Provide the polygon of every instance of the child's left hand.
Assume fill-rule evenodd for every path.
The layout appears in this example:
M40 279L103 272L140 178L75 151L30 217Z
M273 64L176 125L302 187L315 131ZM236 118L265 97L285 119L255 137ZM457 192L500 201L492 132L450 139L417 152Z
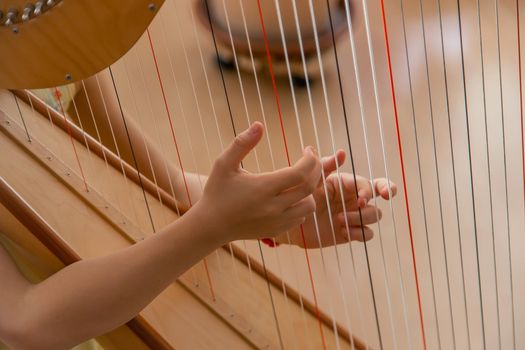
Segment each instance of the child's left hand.
M289 243L308 248L319 248L319 238L323 247L331 246L336 244L347 243L349 239L359 241L370 240L373 236L373 231L367 226L375 223L381 219L382 213L375 205L367 203L375 196L380 196L384 199L389 199L397 193L397 186L391 182L389 192L388 180L384 178L375 179L373 183L366 178L356 175L354 181L354 175L340 172L341 184L340 188L338 174L333 173L336 169L336 156L338 165L342 165L345 159L345 152L340 150L333 156L323 158L322 163L326 180L326 190L328 194L330 209L327 205L325 189L322 178L313 194L317 206L316 208L317 222L319 230L319 237L313 215L309 215L303 225L304 239L300 227L289 231L290 243L285 232L275 238L277 243ZM329 208L331 212L332 222L330 221ZM355 180L357 180L357 195L356 190ZM344 199L344 208L343 208L342 196ZM361 218L358 210L361 209ZM340 190L342 186L343 197Z

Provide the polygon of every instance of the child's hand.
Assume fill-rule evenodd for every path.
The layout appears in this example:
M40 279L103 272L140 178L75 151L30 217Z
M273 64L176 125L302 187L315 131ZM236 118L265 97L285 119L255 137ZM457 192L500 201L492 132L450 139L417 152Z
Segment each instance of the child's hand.
M261 123L254 123L251 127L237 136L235 140L216 161L206 184L202 197L196 204L192 210L200 211L201 225L209 225L217 235L214 239L220 244L239 239L253 239L274 236L278 233L286 231L303 223L306 216L311 217L316 205L312 193L317 187L321 174L321 161L311 148L305 149L303 156L295 165L269 173L253 174L242 169L240 164L243 159L256 145L262 137L263 129Z
M332 173L336 168L335 156L337 158L337 164L342 165L345 159L344 151L338 151L336 155L323 159L322 163L326 178L326 186L332 215L333 227L333 234L326 200L325 189L321 178L313 194L316 204L316 211L320 237L322 247L348 242L348 238L359 241L368 240L373 237L373 232L368 226L380 220L382 214L379 208L368 202L373 198L374 194L386 199L390 199L388 180L383 178L373 180L374 191L372 188L372 183L367 179L360 176L355 176L357 183L357 193L353 174L345 173L340 173L343 196L345 203L344 209L342 201L338 175ZM320 247L313 215L308 215L306 221L303 226L305 242L303 242L300 226L289 232L291 243L302 247L313 248ZM284 233L276 238L277 243L288 243L288 238ZM395 195L397 191L396 185L390 182L391 196ZM358 210L361 209L361 218Z

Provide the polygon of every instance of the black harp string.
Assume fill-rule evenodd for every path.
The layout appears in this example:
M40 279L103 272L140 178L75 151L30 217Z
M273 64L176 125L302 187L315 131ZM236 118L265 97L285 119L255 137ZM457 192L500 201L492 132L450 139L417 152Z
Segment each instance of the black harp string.
M494 273L495 290L496 300L497 324L497 333L499 348L501 349L502 340L501 337L501 321L499 301L499 296L497 272L497 266L496 251L493 205L492 179L491 172L491 161L489 149L488 126L486 91L485 66L484 57L484 50L482 34L481 11L481 7L480 0L477 0L477 14L479 34L480 56L483 100L484 114L485 140L487 165L488 185L490 216L491 227L492 247Z
M139 168L134 149L129 132L127 124L124 113L122 107L119 95L114 77L113 72L111 67L108 68L116 96L119 109L125 130L129 145L132 157L139 181L146 207L152 229L155 234L156 230L149 203L147 198Z
M284 55L287 69L288 81L292 98L297 125L301 143L301 147L304 147L304 142L302 134L302 129L297 104L294 82L292 75L286 40L281 16L280 1L276 0L274 2L279 22L279 26ZM297 33L297 37L300 47L302 65L305 85L307 90L313 127L316 128L315 117L315 112L313 109L311 92L310 87L310 79L308 75L304 53L301 31L295 1L293 1L293 5L295 25ZM350 336L350 346L355 349L354 340L352 336L352 328L348 311L348 305L346 300L342 278L342 271L337 248L335 248L335 254L337 263L338 271L337 277L343 304L345 318ZM320 234L318 221L316 212L313 215L319 247L320 254L323 268L323 277L327 282L327 271ZM326 176L323 170L321 174L325 193L325 199L329 213L331 212L329 199L327 198L326 185ZM337 338L338 333L335 316L331 300L329 300L329 305L334 328L334 332ZM334 227L333 222L333 218L330 217L331 223L331 229L332 237L334 241L334 245L336 244ZM316 135L317 147L320 148L320 143ZM362 314L359 310L359 319L362 320ZM356 280L354 269L354 282Z
M331 35L332 45L334 49L334 57L337 74L339 92L345 127L346 138L349 149L349 152L353 178L354 182L354 189L357 196L357 201L359 198L357 183L356 169L350 133L348 116L344 94L342 79L335 35L335 30L331 11L330 0L326 0L328 12ZM367 245L365 238L363 219L360 206L358 209L362 236L364 245L367 265L369 276L370 284L372 291L376 321L378 317L374 293L370 266L368 254ZM350 253L353 261L353 253L350 241L349 244ZM353 30L349 26L348 31ZM377 326L379 329L379 325L377 322Z
M11 90L11 93L15 101L17 109L19 113L20 118L22 123L27 137L27 141L31 144L32 140L28 130L28 128L27 126L20 107L17 96Z
M485 320L484 315L483 298L481 281L480 260L477 221L473 175L473 170L471 150L470 126L469 119L468 99L466 82L465 63L464 53L463 32L461 16L461 7L460 0L457 0L457 7L458 23L460 43L461 53L462 80L465 114L466 128L468 149L469 171L471 187L471 198L473 214L473 222L475 245L476 258L477 268L478 288L480 303L483 349L486 349Z
M193 97L199 118L200 125L202 133L205 137L206 133L205 132L199 100L195 86L195 81L190 64L187 51L179 21L177 21L177 30L184 54L184 59L188 74L189 74ZM233 247L233 243L229 242L227 245L231 257L234 273L238 281L240 281L240 276L238 272L238 262L234 254ZM181 95L176 83L175 84L175 89L176 93L182 113L184 123L187 136L189 136L187 120L182 101ZM224 147L221 134L218 126L217 117L213 101L210 93L210 99L217 128L218 138L219 136L222 151ZM172 56L168 50L166 51L174 83L176 80L174 67ZM213 166L209 145L206 139L204 141L208 158L209 166ZM167 43L166 29L164 17L161 16L163 38L165 43ZM247 261L249 272L249 276L253 288L253 281L251 265L247 251L246 252ZM222 264L219 252L215 250L216 255L220 272L223 273L222 268ZM206 69L201 59L202 68L205 75L207 86L209 86ZM193 148L190 146L195 167L196 167L195 156L193 152ZM175 2L171 1L175 13L178 13ZM195 30L195 23L192 9L191 11L193 26ZM201 188L203 191L203 185L198 174ZM199 40L195 31L194 31L196 42ZM199 46L199 55L201 54L200 43L198 43ZM246 246L244 239L243 241L244 245Z
M235 125L228 92L224 76L223 68L221 63L217 44L210 10L208 0L204 0L208 22L210 29L216 57L216 62L218 66L229 113L230 121L235 138L237 135L237 131ZM277 335L279 340L280 348L284 350L284 345L276 309L275 303L268 275L267 269L260 240L257 240L258 247L261 258L264 274L269 296L271 302L273 315L275 322ZM240 167L244 167L242 161Z
M467 339L468 349L471 349L470 328L467 305L466 286L464 269L463 246L461 235L460 215L459 210L458 195L455 162L455 158L452 133L449 91L447 62L445 53L443 21L441 4L441 0L437 0L437 7L439 16L440 36L441 51L442 55L444 83L446 102L447 119L448 123L449 143L451 155L452 176L454 191L454 197L456 217L458 236L459 249L462 284L462 288L464 299L464 310L467 335Z
M226 18L226 23L229 35L230 43L232 49L234 62L242 97L244 109L248 123L251 124L250 112L246 100L245 87L242 79L234 41L232 34L228 11L227 10L225 0L222 0L223 8ZM288 315L291 319L291 315L288 300L288 294L286 290L286 286L283 278L284 278L279 251L278 249L274 249L278 266L278 269L281 276L281 286L285 300L285 304ZM255 148L254 155L257 166L257 171L260 172L261 168L258 156L257 155L257 151ZM242 17L244 18L244 9L241 4ZM247 40L249 41L249 33L246 31ZM269 152L272 153L270 142L269 144ZM266 129L267 140L269 140L268 131ZM266 122L264 127L268 130ZM337 334L337 328L333 331ZM295 340L295 336L291 338ZM335 341L339 341L337 337ZM296 346L295 342L293 346Z
M408 43L406 29L406 20L403 0L400 0L400 8L402 20L405 60L406 58L410 100L410 105L412 117L415 142L417 163L419 188L421 196L426 243L429 265L430 279L433 299L434 319L436 326L438 348L442 348L441 337L441 332L438 317L437 301L435 289L434 274L430 245L430 241L426 206L427 206L424 190L421 166L420 142L417 130L417 121L415 109L415 105L412 78L412 67L408 47ZM446 247L444 239L443 216L442 210L441 197L440 193L437 193L440 199L439 206L441 223L442 241L445 255L446 275L449 305L449 309L451 321L451 325L453 336L453 347L456 348L454 333L454 323L451 305L451 296L448 269ZM437 157L434 145L434 162L436 166L436 171L438 186L438 192L440 189L438 168L437 165ZM432 104L430 100L430 110L431 118L433 117ZM429 100L431 99L430 83L428 83ZM423 18L423 11L419 15Z
M498 62L500 97L502 132L503 159L504 167L505 197L506 218L507 240L509 271L509 282L511 301L512 331L512 339L514 350L516 347L515 337L516 327L514 308L514 300L512 266L512 251L510 227L508 183L507 168L507 161L505 125L505 113L504 104L503 83L501 57L500 18L499 7L500 3L499 0L495 0L496 25L497 31Z
M318 62L320 66L321 82L323 87L324 99L328 121L330 128L330 132L333 150L335 153L335 148L333 132L331 121L331 117L330 104L328 98L325 78L319 45L319 40L316 28L315 17L312 0L310 0L309 3L311 20L314 27L314 31ZM380 245L383 266L383 276L387 287L386 289L387 303L389 312L390 324L392 328L394 340L394 347L397 348L397 339L395 338L395 334L393 318L393 314L391 306L391 302L390 291L384 254L384 246L381 236L381 227L378 221ZM338 182L341 191L341 195L343 204L343 208L345 207L344 202L345 202L342 189L341 179L338 167L337 157L336 159ZM380 339L380 346L383 347L380 328L378 324L378 331ZM374 303L374 307L376 306L375 301L375 296L373 288L373 284L371 284ZM364 236L364 228L361 224L361 228L363 236L363 241L365 241ZM348 222L345 221L347 232L349 229ZM308 90L309 88L309 82L306 78L306 84ZM369 165L370 177L373 178L370 166ZM375 188L372 183L372 190L375 194ZM379 219L377 212L376 213L376 219ZM358 182L354 181L354 185L356 186ZM312 116L315 117L315 115L312 110ZM331 15L329 12L329 19L331 19ZM333 27L333 20L332 20L331 27ZM328 200L327 202L328 207L330 207ZM332 29L331 33L335 35ZM356 176L354 170L354 178ZM375 321L379 321L377 317ZM338 71L339 75L340 78L340 71ZM374 202L376 201L375 195ZM297 12L295 8L293 9Z
M313 107L313 99L310 86L310 79L308 75L307 64L304 51L302 36L296 3L296 1L292 1L294 14L294 18L298 41L300 46L302 68L303 66L304 79L308 95L309 104L317 147L319 150L321 146L317 131L316 113ZM288 74L288 80L290 87L294 104L294 108L301 145L304 148L304 142L302 134L302 129L296 103L295 91L290 67L284 30L281 18L281 14L279 1L275 0L275 5L279 21L279 25ZM348 312L348 308L342 280L342 270L338 251L335 247L335 256L337 264L337 274L339 290L343 303L344 314L348 329L349 334L352 334L350 319ZM326 175L323 168L321 171L321 180L322 180L328 216L330 223L330 229L334 246L336 243L333 214L332 215L330 201L327 190L326 179ZM320 235L320 229L317 214L315 211L313 217L318 241L324 280L328 281L328 274L323 250L327 247L323 247ZM330 314L333 324L333 329L338 342L338 335L337 322L334 312L331 297L328 301ZM317 41L317 31L314 25L314 37ZM339 170L339 164L335 155L336 169ZM350 339L351 346L354 347L353 339ZM311 12L311 20L316 14ZM317 58L322 54L317 50ZM330 118L330 113L327 113L327 117ZM334 146L334 155L337 154ZM321 72L322 74L322 64L320 64ZM344 199L343 202L343 208L345 208Z
M170 188L170 193L175 201L178 202L173 183L173 181L171 178L167 160L170 157L166 156L165 149L166 151L165 143L159 132L159 127L157 118L153 118L153 122L156 136L158 140L162 151L163 157L163 163L165 172L168 179L169 184ZM143 61L140 56L135 49L134 52L135 60L138 64L138 69L140 74L142 86L146 92L147 90L146 97L148 106L148 110L151 115L155 115L152 102L151 89L147 89L146 76L144 72ZM192 277L192 282L194 286L198 287L199 285L197 274L195 270L195 265L190 270ZM179 204L175 206L175 207L178 218L183 214L179 208Z
M244 30L249 52L253 77L255 82L260 109L266 130L265 134L268 143L269 153L273 170L276 170L275 160L274 160L268 126L260 88L259 80L255 66L255 62L246 20L245 15L244 8L242 4L243 0L239 0L239 4L241 11ZM293 257L291 242L289 232L286 232L289 252L292 257L291 263L294 273L299 291L302 291L297 274L297 266ZM302 294L300 292L298 295L304 330L307 331L307 326L306 322L303 298ZM282 279L283 290L286 298L287 294L285 287L284 279ZM276 256L279 262L279 257L278 250L275 250ZM292 89L292 96L295 100L295 96L293 93L293 87ZM285 48L284 52L286 57L288 56ZM296 104L293 105L296 109Z
M420 14L423 44L423 49L425 61L425 67L427 87L427 91L429 98L429 118L431 122L432 138L434 165L436 170L437 190L438 198L441 229L441 239L443 248L447 287L448 293L449 311L451 323L452 338L454 350L457 348L456 337L455 322L452 307L452 299L450 283L450 278L448 258L445 235L445 229L442 199L440 173L437 152L435 129L434 106L432 94L427 47L426 30L424 15L423 1L419 0L419 12ZM407 39L405 24L403 24L405 41L405 46L407 46ZM412 87L412 83L411 86L411 98L413 102ZM465 302L466 304L466 295L464 292ZM408 50L407 52L407 63L408 61Z
M124 167L124 161L121 155L118 143L116 139L112 121L109 113L106 99L105 94L101 86L98 74L94 76L97 84L98 94L104 110L104 114L108 124L109 129L118 159L119 159L120 171L123 175L124 181L126 188L128 185L128 177L126 174ZM138 218L138 214L134 205L135 201L132 200L131 193L128 191L126 191L129 200L131 204L131 210L134 216L136 224L140 222ZM118 196L116 196L118 204L121 204ZM86 89L86 97L87 95L87 91ZM96 126L96 120L95 123Z
M155 186L156 198L159 202L165 222L167 222L166 215L164 208L164 203L162 197L160 193L160 187L157 180L157 173L151 159L150 150L146 136L143 130L141 137L144 148L145 149L148 161L149 169L151 172L152 179ZM130 90L133 103L133 106L136 118L136 125L143 129L143 124L140 117L139 118L140 113L135 96L135 90L132 83L125 61L124 60L123 66L126 77L127 84ZM171 186L171 178L168 172L167 176ZM177 205L175 205L176 210L179 216L180 212ZM164 153L162 155L163 160L167 159ZM155 126L156 128L156 119L153 117ZM164 148L161 148L161 151L164 152ZM176 198L173 193L173 197L176 201Z
M335 37L333 27L333 19L329 16L332 35L332 39L334 43L334 51L338 76L339 91L341 95L343 110L344 111L343 115L345 122L345 130L351 156L351 162L354 173L354 183L356 194L357 192L357 184L355 170L355 161L354 159L349 135L348 118L346 110L346 103L344 97L344 91L342 91L342 80L340 70L340 66L338 62L337 46L335 43ZM354 66L354 73L356 77L356 85L358 92L358 103L359 103L362 116L364 116L363 102L361 96L361 91L359 73L357 68L358 66L355 44L349 0L344 0L345 12L348 29L349 38ZM383 343L381 330L379 320L378 310L373 281L370 264L370 255L368 249L368 245L365 239L364 226L361 225L361 229L365 254L369 284L371 289L375 320L381 350L383 347ZM362 224L363 221L361 209L359 209L359 215L360 221Z

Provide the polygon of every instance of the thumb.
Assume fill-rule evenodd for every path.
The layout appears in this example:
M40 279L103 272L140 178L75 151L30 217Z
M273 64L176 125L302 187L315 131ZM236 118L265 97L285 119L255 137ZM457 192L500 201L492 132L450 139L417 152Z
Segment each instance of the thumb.
M241 162L246 156L258 143L262 137L263 133L263 125L259 122L254 122L250 127L241 133L237 135L232 143L224 152L222 156L225 165L230 168L237 168Z

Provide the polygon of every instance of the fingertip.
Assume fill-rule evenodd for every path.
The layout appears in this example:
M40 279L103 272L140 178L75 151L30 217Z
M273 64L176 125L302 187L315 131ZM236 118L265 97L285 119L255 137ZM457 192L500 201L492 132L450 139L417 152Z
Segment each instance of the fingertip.
M397 185L393 183L391 183L390 189L392 196L392 197L396 195L397 193Z
M358 199L358 206L362 209L367 206L368 201L369 201L365 195L360 195Z
M316 150L313 146L310 145L306 147L305 150L306 153L309 153L315 156L318 156L318 154Z
M365 242L370 240L374 237L374 233L368 226L364 226L362 227L356 227L352 229L351 238L353 240L361 242Z
M254 121L249 128L249 132L253 134L257 134L262 133L264 128L262 123L258 121Z
M387 186L383 187L380 191L381 197L386 200L388 200L390 198L390 194L389 190Z
M345 160L346 158L346 152L344 150L340 149L336 152L337 161L338 160L340 166Z

